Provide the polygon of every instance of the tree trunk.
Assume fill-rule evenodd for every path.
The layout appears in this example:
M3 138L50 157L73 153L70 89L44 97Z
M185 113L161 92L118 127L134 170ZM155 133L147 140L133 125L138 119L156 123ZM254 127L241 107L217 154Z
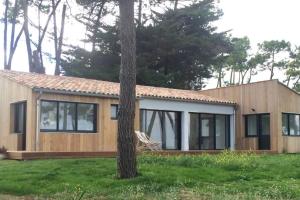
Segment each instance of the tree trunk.
M40 2L38 6L38 39L39 43L41 39L41 20L40 15L42 7L42 4L43 0L40 0ZM37 50L39 55L41 67L44 68L43 59L42 50L41 45Z
M26 1L23 1L24 18L24 29L26 44L27 49L27 53L29 65L29 70L30 72L34 72L34 68L32 60L33 60L32 58L32 54L31 43L29 31L28 24L28 1L24 0Z
M56 64L55 71L55 75L57 75L57 68L58 52L58 38L57 27L56 14L55 7L56 3L55 5L55 0L52 0L52 10L54 11L53 14L53 31L54 41L53 39L54 43L55 57Z
M7 63L7 35L8 29L7 31L8 25L8 12L9 0L5 0L5 5L4 20L4 42L3 40L4 47L3 45L4 49L4 69L10 70L10 68L8 68Z
M11 50L10 51L8 62L8 64L7 64L9 69L11 69L12 62L13 58L15 52L19 41L21 36L22 36L24 29L24 25L23 25L16 38L13 45Z
M15 30L16 22L18 7L18 0L15 0L13 12L12 25L11 34L10 45L9 56L7 66L8 66L7 68L11 69L12 61L15 50L17 45L16 43L18 43L19 39L18 37L21 37L22 31L23 33L23 28L22 28L17 37L16 42L15 41Z
M136 83L136 43L135 36L134 13L134 0L119 0L120 22L120 28L121 50L121 58L120 81L120 97L119 102L118 125L118 136L117 140L118 144L117 162L118 170L118 174L120 178L132 178L137 176L136 149L136 140L134 130L135 107L136 89L135 91Z
M142 3L143 5L143 0L139 0L138 11L138 26L140 27L142 23L142 5L143 7Z
M178 0L174 0L174 10L177 10L178 4Z
M65 22L66 9L66 5L64 3L63 7L61 23L60 35L59 37L57 53L56 62L55 75L60 75L60 70L61 56L63 41L64 30Z

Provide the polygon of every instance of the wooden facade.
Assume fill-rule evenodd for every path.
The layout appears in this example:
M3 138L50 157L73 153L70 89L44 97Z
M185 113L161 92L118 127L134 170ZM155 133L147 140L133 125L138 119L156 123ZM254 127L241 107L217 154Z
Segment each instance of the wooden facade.
M205 90L201 92L204 94L235 101L238 105L236 111L236 137L235 148L238 150L258 150L258 137L246 137L245 130L245 115L254 114L261 114L270 113L270 143L271 151L275 151L279 153L286 152L294 153L295 152L300 152L300 136L284 136L282 132L282 113L291 113L300 114L300 95L296 92L282 84L277 80L273 80L271 81L265 81L241 85Z
M28 73L18 76L14 74L19 82L13 80L9 78L0 78L0 89L1 93L0 104L0 145L11 151L44 152L113 152L117 151L117 120L111 118L111 105L119 104L117 94L110 96L100 96L84 93L83 90L87 90L95 84L89 80L83 80L91 84L85 85L80 93L76 93L77 82L83 79L70 81L68 78L64 78L64 84L53 85L52 90L36 90L30 84L37 83L28 81L34 78L38 79L37 75L31 76ZM245 116L253 114L268 114L270 121L270 131L269 150L272 152L300 152L300 136L291 136L283 135L282 130L282 113L300 114L300 97L298 93L290 89L276 80L265 81L242 85L206 90L199 92L192 91L192 97L198 98L196 102L187 102L183 99L178 99L178 94L186 94L190 91L167 91L163 89L172 99L166 99L160 96L153 98L153 91L161 91L157 88L145 87L149 98L139 98L136 103L136 111L135 126L137 131L139 129L140 117L139 109L161 110L176 111L181 113L180 124L181 151L185 151L189 150L190 112L224 114L230 115L232 124L230 127L235 125L235 131L232 131L233 139L231 143L235 150L262 150L259 146L259 141L258 137L246 137L245 124ZM60 132L62 131L50 132L40 131L39 123L40 115L40 107L39 103L43 100L48 100L65 102L88 103L97 105L97 110L96 131L92 133L86 132ZM16 133L14 126L15 104L21 102L26 103L26 129L25 134ZM97 82L99 87L105 85L103 91L111 90L116 92L117 90L112 83ZM55 89L63 85L67 86L73 84L73 93L68 93L66 89ZM54 79L47 79L53 77L43 75L45 83L59 81L56 76ZM27 86L23 85L19 78L23 77L23 81L28 80ZM206 99L210 100L210 103L203 101ZM97 92L97 88L93 89ZM200 94L199 98L196 94Z
M31 89L8 79L0 79L0 88L1 92L0 105L0 146L3 146L10 151L19 151L23 150L30 151L57 152L87 152L110 151L117 151L117 120L111 119L111 104L118 104L118 99L114 98L95 97L45 93L36 93ZM65 132L45 132L37 131L37 104L38 100L49 100L73 102L92 103L97 105L97 129L96 133ZM12 104L25 101L27 105L26 112L26 148L22 146L24 138L24 134L14 133L12 128L13 120ZM135 124L137 130L139 127L139 112L138 101L136 104L136 119ZM38 135L38 140L35 136Z

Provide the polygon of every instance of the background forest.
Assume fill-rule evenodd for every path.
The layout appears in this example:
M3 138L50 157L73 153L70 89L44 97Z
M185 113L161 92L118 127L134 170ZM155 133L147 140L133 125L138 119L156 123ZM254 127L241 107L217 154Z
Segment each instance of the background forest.
M205 87L209 79L213 78L217 79L216 87L247 83L251 82L254 76L264 71L269 76L264 79L273 79L277 73L284 74L286 85L300 91L300 47L283 40L275 40L265 41L257 45L256 49L251 49L249 37L236 38L231 36L231 31L218 31L216 24L221 18L223 14L216 1L212 0L163 1L159 0L136 0L136 11L137 66L137 84L175 88L200 90ZM59 0L3 0L4 11L0 26L4 26L3 38L4 64L5 69L11 70L16 50L23 44L26 48L21 49L28 58L28 71L40 73L45 73L45 67L51 63L55 64L55 74L60 75L84 77L119 82L120 55L120 43L118 39L119 23L117 1L111 0L79 0L75 1ZM80 41L82 45L75 43L69 43L64 39L69 36L64 34L66 26L74 23L81 24L83 28L79 30L74 28L74 32L84 32L84 36Z

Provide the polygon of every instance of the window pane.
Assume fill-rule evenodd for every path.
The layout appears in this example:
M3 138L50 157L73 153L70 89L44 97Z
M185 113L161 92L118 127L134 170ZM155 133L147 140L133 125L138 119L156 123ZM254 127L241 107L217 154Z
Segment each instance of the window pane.
M77 119L78 117L78 130L81 131L94 131L95 127L94 126L95 117L97 116L94 116L94 105L92 104L76 104L78 105L77 109L78 114Z
M216 115L216 145L216 149L225 149L226 143L226 132L228 127L226 127L226 116L224 115Z
M162 112L158 111L147 110L146 113L146 120L147 118L146 125L146 133L153 141L158 142L162 145L163 138L162 121Z
M270 115L261 115L261 135L270 135Z
M213 115L207 114L201 114L201 138L200 149L204 149L205 150L210 149L214 149L214 119Z
M290 114L289 116L290 130L290 135L300 135L300 128L299 119L299 115Z
M282 131L283 135L288 135L288 114L282 114Z
M190 114L190 128L189 145L189 149L192 150L199 150L200 147L199 142L200 129L199 128L199 114L192 114L194 113Z
M178 121L180 117L180 114L175 112L163 112L165 121L164 127L165 133L166 136L164 137L166 138L165 147L167 149L178 149L178 138L179 134L178 125Z
M180 120L180 113L176 112L161 111L149 110L141 110L140 115L141 113L141 131L145 132L151 139L152 140L161 144L161 148L164 149L179 149L179 145L178 145L180 134L179 126Z
M17 133L24 133L24 125L25 121L24 117L25 107L25 103L16 103L18 104L14 104L14 132Z
M41 112L40 127L41 129L50 130L57 130L57 102L52 102L42 101L41 104Z
M111 119L117 119L118 109L118 105L111 105Z
M61 103L60 101L59 106L59 130L75 130L75 110L76 104L74 103Z
M248 115L247 117L246 115L247 124L246 122L247 126L246 128L247 130L247 135L250 136L255 136L259 135L257 133L257 116L255 115Z

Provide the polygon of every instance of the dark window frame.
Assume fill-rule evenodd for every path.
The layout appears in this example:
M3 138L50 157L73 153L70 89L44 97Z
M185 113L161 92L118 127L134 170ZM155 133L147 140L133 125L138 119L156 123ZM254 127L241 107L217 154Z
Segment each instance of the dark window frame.
M269 115L269 117L271 117L270 113L255 113L253 114L246 114L244 115L245 133L246 138L248 138L259 137L259 133L261 128L261 117L264 115ZM249 135L248 132L248 122L247 120L249 116L256 116L256 135Z
M197 114L200 116L198 117L199 123L199 145L198 149L189 149L192 150L223 150L230 149L231 147L231 135L230 137L231 132L230 121L231 123L230 115L228 114L210 113L206 113L202 112L202 113L193 112L189 112L189 114ZM213 115L213 120L214 142L214 147L210 149L202 149L200 148L201 142L201 138L205 138L205 136L201 136L202 125L201 121L202 117L202 115ZM223 149L217 149L216 146L216 117L217 115L224 116L225 116L225 125L227 129L226 131L228 131L228 135L226 135L225 136L225 148ZM224 133L226 134L226 132ZM207 137L209 137L208 135Z
M111 120L118 120L119 106L119 104L111 104L110 110L111 109L113 108L111 107L116 107L116 114L115 112L116 116L117 117L113 117L111 114L112 114L110 111L111 118Z
M287 135L282 132L282 124L281 127L282 136L295 137L300 137L300 135L290 135L290 116L293 115L299 115L299 121L300 119L300 114L296 113L292 113L282 112L282 116L283 114L286 114L287 116L287 129L288 133ZM282 117L281 115L281 123L282 121Z
M97 133L98 128L97 125L98 125L97 123L98 115L97 117L98 109L98 105L94 103L76 102L66 101L48 100L41 100L41 102L55 102L56 104L56 115L57 113L56 122L56 129L41 129L40 127L40 132L49 132L53 133L57 132L58 133L62 132L71 133ZM73 130L60 130L59 127L59 103L71 103L75 104L75 129ZM78 105L81 104L93 105L94 116L93 125L93 130L78 130ZM41 104L40 106L42 106ZM40 114L41 116L41 113Z

